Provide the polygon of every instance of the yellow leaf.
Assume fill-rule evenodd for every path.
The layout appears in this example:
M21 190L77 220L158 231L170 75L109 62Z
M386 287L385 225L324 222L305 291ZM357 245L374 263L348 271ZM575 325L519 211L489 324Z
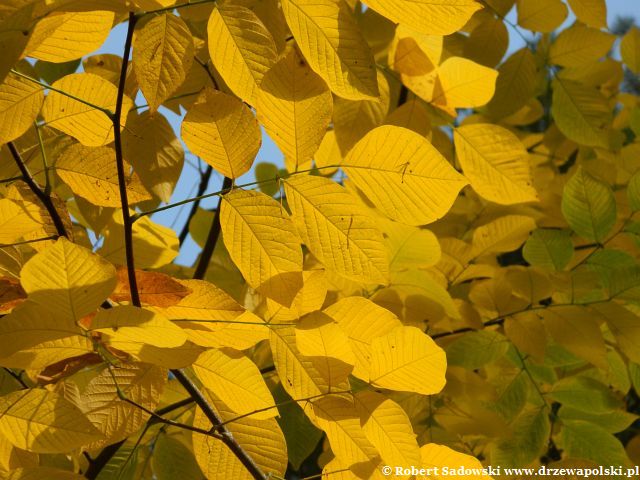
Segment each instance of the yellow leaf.
M328 307L324 313L334 319L349 338L350 344L356 360L353 375L364 380L368 380L371 357L371 342L376 338L390 333L393 329L402 325L394 314L363 297L347 297Z
M585 65L594 62L608 53L611 48L616 37L611 34L579 24L576 24L571 27L562 31L550 47L549 56L549 61L554 64L566 67L575 67Z
M576 82L556 77L552 83L553 92L552 107L552 115L560 131L568 138L582 145L609 148L609 131L612 113L607 100L597 88L586 86Z
M301 175L284 180L285 190L294 223L303 241L311 251L326 267L354 280L383 284L387 282L388 262L381 233L376 227L374 222L346 190L331 180L315 176Z
M64 360L89 354L94 352L93 342L84 335L78 335L79 331L76 327L75 331L70 331L56 335L63 337L53 340L45 341L35 344L33 337L28 341L31 346L25 347L6 357L0 358L0 365L10 368L40 370ZM30 326L34 325L38 328L44 328L45 333L40 338L51 338L51 330L60 329L59 322L54 319L54 323L44 324L40 322L39 326L34 322L24 325L25 331L16 330L16 334L20 333L19 341L24 341L25 336L33 334L40 335L42 331L30 330ZM37 313L47 319L47 313L40 309ZM21 345L17 342L11 342L12 350ZM10 349L3 349L3 353L8 353ZM4 341L0 336L0 342Z
M199 320L234 320L245 312L246 310L222 289L211 283L200 280L180 280L180 283L191 289L191 293L184 298L180 300L177 304L161 310L170 320L184 319L188 319L195 322ZM223 328L225 324L221 324L218 328Z
M3 437L0 437L0 474L6 475L11 470L17 470L10 475L18 476L23 469L23 468L36 467L39 461L38 455L34 453L15 448L10 442ZM41 478L37 476L34 480Z
M432 0L428 1L420 0L371 0L368 4L371 8L395 23L403 24L421 33L439 35L448 35L462 28L474 13L482 8L482 4L474 0Z
M527 29L538 32L549 33L553 31L560 26L567 16L568 12L567 6L560 0L518 0L517 4L518 18L518 24Z
M255 462L266 475L271 475L275 478L283 476L287 466L287 448L284 436L278 424L275 419L259 420L252 416L233 420L238 416L223 404L220 400L214 397L210 401L224 422L234 420L226 425L233 437ZM231 450L220 440L212 437L199 434L193 434L193 448L196 459L202 470L208 480L250 480L254 478ZM196 409L193 425L208 430L213 426L199 409ZM213 395L205 395L209 399Z
M634 73L639 74L640 72L640 29L636 27L631 27L622 40L620 44L620 53L624 62Z
M420 451L410 419L403 409L395 402L378 393L371 391L361 391L354 396L354 401L366 437L376 448L380 453L385 464L397 467L409 468L420 465L421 461Z
M21 136L32 126L39 113L44 101L44 93L42 87L11 72L0 86L0 145L12 141Z
M137 406L122 400L118 394L118 389L126 397L147 409L154 410L158 405L162 392L167 381L167 371L156 366L138 363L123 364L108 368L104 368L91 377L86 385L77 385L81 387L78 406L97 430L102 433L103 439L91 443L87 448L91 450L99 449L127 438L141 428L149 420L149 415Z
M135 267L143 269L155 269L171 263L178 254L179 242L174 230L154 222L146 216L136 220L133 226L133 247L135 259ZM113 215L107 227L104 243L99 252L104 258L118 265L126 265L124 234L122 214L119 209Z
M182 19L170 13L154 16L140 28L136 29L133 47L133 56L132 60L135 74L143 94L149 105L150 112L154 113L162 103L174 93L184 81L193 61L194 53L193 39L187 26Z
M267 387L257 366L242 353L232 349L211 349L201 354L193 366L194 371L205 387L211 391L230 409L238 415L251 414L250 417L257 420L263 420L272 418L278 414L272 395Z
M568 0L569 5L579 20L590 27L599 28L607 28L607 11L606 0Z
M135 274L137 281L137 287L141 302L152 306L161 307L169 307L178 303L184 298L191 293L191 290L168 275L162 273L140 270L136 270ZM118 282L114 291L109 297L116 302L131 302L130 287L128 275L128 271L126 267L121 267L117 269Z
M325 432L334 455L346 464L350 470L360 478L370 478L379 460L379 455L376 449L367 438L361 426L360 419L351 399L334 396L326 396L314 401L312 407L312 417L317 426ZM309 410L309 406L305 410Z
M25 55L40 60L56 63L62 63L80 58L99 48L107 38L113 25L115 14L108 11L93 10L85 12L52 12L36 24L25 50Z
M536 201L538 200L537 193L532 184L528 153L524 146L516 136L504 128L493 124L473 124L460 127L455 130L454 137L457 155L465 175L470 181L472 186L476 192L486 199L504 205Z
M466 179L456 171L427 140L414 132L401 127L389 126L381 126L368 133L350 152L345 159L343 168L351 180L371 201L378 209L391 218L407 224L420 225L431 223L442 217L447 213L461 189L467 184Z
M474 15L474 21L478 22L473 29L464 45L464 56L476 62L489 67L493 67L499 63L506 52L509 44L509 33L502 18L496 18L492 12L485 10Z
M182 138L192 153L199 156L218 171L229 178L236 178L249 170L261 144L261 136L258 123L248 107L239 100L231 96L218 91L208 90L205 94L204 101L196 103L188 112L182 124Z
M359 140L363 137L372 129L382 124L389 110L390 98L389 83L383 73L378 72L378 85L380 93L380 98L373 100L350 100L336 97L334 101L333 122L335 137L340 149L341 155L345 156Z
M302 286L302 252L293 224L277 201L266 195L255 191L236 190L222 197L220 209L220 221L224 243L232 259L250 285L264 295L288 307Z
M277 58L276 47L272 36L258 17L248 8L230 3L220 5L212 12L207 25L209 53L216 68L233 93L249 104L255 105L259 86L265 73L273 66Z
M399 271L414 268L421 268L433 266L440 260L441 254L441 250L437 237L429 230L417 228L386 220L380 220L379 222L384 233L390 259L390 267L391 271Z
M24 236L41 228L41 224L31 217L23 207L17 203L6 198L0 199L0 244L10 244L18 240Z
M113 125L111 119L103 112L59 92L51 91L46 97L42 111L43 116L48 126L55 128L75 138L84 145L93 147L105 145L113 141ZM117 92L117 88L110 82L94 74L86 73L78 73L65 76L51 85L57 89L101 108L115 111ZM123 100L123 118L125 118L133 103L126 95Z
M91 442L100 439L101 435L88 420L86 416L71 403L56 393L34 388L14 392L0 398L0 433L15 446L22 449L39 453L67 453Z
M33 22L33 11L36 6L35 1L21 9L11 9L10 7L8 12L3 12L0 16L0 50L3 54L0 57L0 82L4 82L11 69L12 69L22 56L29 39L29 35L24 35L23 31L28 31Z
M159 347L169 348L181 346L187 339L186 334L179 328L162 315L145 309L133 306L121 306L109 309L101 310L92 320L90 329L104 334L109 337L109 343L116 348L128 352L127 344L147 344Z
M312 312L297 324L295 329L296 343L299 352L310 360L329 385L335 385L347 380L354 367L356 360L355 356L350 346L348 338L345 333L331 317L321 312Z
M373 386L394 390L414 392L429 395L440 392L445 385L446 357L445 352L428 336L417 328L401 326L396 328L386 335L375 338L371 341L371 354L370 381Z
M640 326L638 322L638 316L628 309L617 303L611 302L591 305L591 310L594 311L605 320L609 329L615 338L621 351L632 361L636 363L640 362Z
M160 113L153 115L146 111L141 114L130 114L127 123L127 127L123 134L123 143L124 157L133 167L145 187L164 202L169 202L174 189L181 174L184 162L184 152L180 141L176 136L167 119Z
M39 480L45 478L48 480L83 480L85 477L77 473L66 470L57 469L57 468L42 466L44 467L17 468L8 473L4 480Z
M116 272L113 266L94 253L61 237L50 247L30 259L23 267L21 273L21 284L29 296L29 300L46 308L57 318L63 319L68 322L76 322L86 315L93 312L112 292L116 284Z
M312 69L324 79L335 94L341 97L354 100L375 98L379 96L374 58L360 31L352 12L344 0L283 0L282 9L288 25L299 47Z
M287 168L291 171L308 168L331 120L332 108L332 98L330 90L325 83L308 65L295 48L291 48L286 55L267 72L262 81L257 97L256 108L259 120L264 126L267 132L284 154Z
M528 237L530 232L536 228L536 224L531 217L520 215L505 215L475 229L473 233L471 255L476 258L489 253L496 253L507 252L515 250L523 244Z
M265 317L270 323L286 323L295 321L307 314L320 309L324 303L327 292L328 286L324 270L314 270L310 271L303 271L303 287L298 291L289 308L283 306L272 300L267 298Z
M408 101L390 113L385 120L385 124L389 125L393 125L406 128L411 130L430 140L431 138L431 121L428 113L421 100L417 99L413 99Z
M483 465L476 457L458 452L446 446L432 443L421 446L420 451L422 462L422 466L427 469L431 469L438 468L441 473L444 468L448 468L450 472L457 471L462 467L464 471L478 472L482 472ZM469 475L465 474L464 477L470 480L492 480L492 477L481 473L472 473ZM421 477L419 479L434 478L430 475L426 477Z
M517 112L521 108L532 98L537 84L537 68L535 62L534 56L528 48L524 48L511 55L498 69L498 76L496 82L496 90L494 95L491 100L487 105L487 110L492 117L499 119Z
M80 196L97 206L110 207L121 207L115 151L110 147L91 148L80 144L73 144L61 153L55 165L56 172L75 194ZM128 201L132 205L152 198L142 185L137 175L133 174L128 179L126 188Z

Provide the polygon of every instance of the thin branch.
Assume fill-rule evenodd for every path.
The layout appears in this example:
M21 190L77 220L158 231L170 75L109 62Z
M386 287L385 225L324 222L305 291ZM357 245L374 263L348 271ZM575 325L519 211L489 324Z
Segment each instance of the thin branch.
M173 10L187 7L191 6L195 6L210 3L214 3L218 0L197 0L192 2L190 1L180 4L149 11L143 12L138 15L140 16L163 13L169 11L173 11Z
M215 249L216 244L220 234L221 229L220 220L220 208L218 208L215 213L208 235L207 239L201 254L193 276L194 279L202 279L204 278ZM225 177L222 186L222 190L227 190L231 189L233 182L232 178Z
M267 478L260 468L250 456L235 439L232 434L226 427L222 425L223 421L207 400L199 389L183 371L179 369L175 369L170 371L185 389L201 409L213 426L212 430L217 432L222 436L222 440L225 444L245 467L252 476L257 480L265 480Z
M132 304L135 306L141 306L135 272L135 262L133 248L133 222L130 214L126 188L127 174L125 170L122 145L121 130L121 122L126 76L129 58L131 50L134 30L138 17L132 12L130 12L127 34L125 42L121 68L116 103L115 112L111 117L114 129L114 140L119 189L122 210L124 229L125 255Z
M184 225L179 235L179 242L181 246L189 233L189 225L191 220L196 213L199 207L201 199L197 199L193 204L189 213L187 220ZM198 185L197 197L201 197L207 189L209 182L211 176L213 171L212 167L208 165L203 175L202 174L199 186Z
M40 238L27 240L16 242L9 244L0 244L0 248L4 248L11 247L28 244L44 241L51 240L55 240L60 237L58 236L60 235L53 235L49 236Z
M21 377L21 375L6 367L3 367L4 371L6 372L24 388L22 389L28 389L29 387L24 381Z
M67 237L67 232L61 217L54 204L50 196L46 195L36 183L28 170L25 163L13 142L8 142L7 145L21 173L24 180L32 191L42 203L51 217L59 236L63 236Z
M43 140L40 128L37 122L34 122L34 127L36 131L39 146L42 159L43 167L43 171L45 178L45 183L44 194L48 196L50 195L52 186L50 180L48 162Z

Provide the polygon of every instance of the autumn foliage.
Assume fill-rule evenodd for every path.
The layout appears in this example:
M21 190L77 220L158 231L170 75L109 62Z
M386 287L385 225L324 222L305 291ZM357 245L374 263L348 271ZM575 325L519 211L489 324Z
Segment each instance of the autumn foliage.
M0 477L12 480L257 479L382 479L387 466L411 468L554 467L629 467L640 462L640 217L640 29L626 24L608 25L604 0L284 0L2 0L0 16ZM122 56L94 53L120 24ZM266 135L276 144L284 159L255 162ZM186 224L161 225L155 213L186 212ZM198 244L199 258L189 267L175 262L188 245ZM177 193L177 182L186 178L193 184L190 195ZM213 210L201 205L216 198Z

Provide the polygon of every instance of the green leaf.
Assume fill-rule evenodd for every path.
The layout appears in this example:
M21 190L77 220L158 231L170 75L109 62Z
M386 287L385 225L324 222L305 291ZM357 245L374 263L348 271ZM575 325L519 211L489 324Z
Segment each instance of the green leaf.
M570 226L577 234L586 239L602 243L616 222L616 203L611 188L606 184L596 179L580 167L565 186L563 194L561 208L564 216Z
M529 264L543 268L558 271L563 270L572 258L574 249L569 230L543 229L538 229L533 232L523 247L523 255L525 259Z
M511 434L498 441L491 450L491 464L495 466L512 467L525 467L535 460L545 447L549 437L550 425L546 408L537 408L524 411L510 426Z
M182 480L200 480L203 476L191 449L176 437L170 436L166 434L160 434L155 442L153 451L152 464L153 471L157 480L172 480L178 478Z
M470 369L476 369L493 362L504 356L510 345L506 337L494 331L481 330L479 331L466 333L449 345L446 350L448 365L461 366Z
M561 443L566 455L573 458L579 458L593 461L599 465L627 466L631 463L626 453L622 444L618 439L601 427L597 425L583 421L575 421L564 421L561 437ZM623 477L609 477L612 478L625 478Z
M553 387L549 395L553 400L561 403L565 406L571 407L582 411L596 413L604 413L609 412L621 407L621 403L607 386L596 380L588 377L567 377L557 382Z

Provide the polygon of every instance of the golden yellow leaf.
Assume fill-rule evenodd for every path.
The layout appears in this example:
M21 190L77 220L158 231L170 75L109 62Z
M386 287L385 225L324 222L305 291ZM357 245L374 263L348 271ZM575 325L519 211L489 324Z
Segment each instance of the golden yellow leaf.
M440 260L441 254L441 250L437 237L430 230L408 226L400 223L390 221L382 219L378 221L383 231L389 254L391 271L399 271L414 268L423 268L433 266Z
M568 12L567 6L560 0L517 0L518 21L518 25L530 30L540 32L547 33L551 32L561 25L567 16Z
M455 471L462 467L465 471L476 472L481 472L483 468L482 464L476 457L458 452L444 445L440 445L433 443L429 443L420 447L420 451L423 467L429 469L437 468L442 472L445 467L451 471ZM470 480L492 480L491 476L480 473L472 473L464 477ZM420 477L420 479L433 478L431 475L426 477Z
M356 360L353 375L364 380L368 380L371 357L371 342L376 338L390 333L393 329L402 325L394 314L363 297L347 297L328 307L324 313L333 318L347 335Z
M299 322L295 327L296 345L299 352L310 360L329 385L336 385L347 380L354 367L356 358L350 346L348 337L336 322L329 316L321 312L312 312Z
M32 33L25 50L25 55L37 59L55 63L62 63L80 58L99 48L107 38L112 28L115 16L113 12L96 10L82 12L52 12L38 22Z
M455 170L425 138L410 130L394 126L381 126L369 132L350 152L345 159L343 168L351 180L369 199L378 209L391 218L407 224L420 225L431 223L444 216L451 207L460 190L467 184L466 179Z
M49 126L59 130L75 138L84 145L93 147L105 145L113 141L113 124L111 120L105 113L77 100L52 90L46 97L42 111L42 115ZM78 73L65 76L51 85L57 89L98 107L115 112L117 88L110 82L97 75L88 73ZM125 118L133 102L126 95L123 100L123 119Z
M406 128L413 131L430 140L431 138L431 121L428 113L421 100L415 98L408 101L390 113L385 120L385 124L389 125L393 125Z
M494 67L499 63L506 52L509 44L509 33L505 24L502 18L496 18L493 13L487 9L475 14L474 19L477 23L473 29L464 45L464 56L480 64L490 67Z
M93 312L109 295L115 287L116 281L115 268L99 256L87 249L71 242L62 236L50 247L30 259L21 270L21 284L29 296L29 300L47 309L57 318L63 319L68 322L76 322L86 315Z
M293 224L277 201L260 192L236 190L222 197L220 209L220 222L224 243L232 259L250 285L264 295L277 301L288 308L302 285L302 250Z
M193 61L194 53L193 39L188 27L182 19L170 13L165 13L152 18L140 28L136 29L133 46L133 56L132 60L135 74L143 94L149 105L150 112L154 113L162 103L174 93L184 81Z
M554 64L566 67L575 67L585 65L594 62L608 53L612 46L615 39L614 35L592 28L580 24L576 24L571 27L562 31L552 44L549 53L549 61Z
M640 73L640 28L635 27L631 27L622 40L620 44L620 53L623 60L630 70L637 74Z
M211 391L230 409L238 415L251 414L250 417L257 420L263 420L272 418L278 414L272 395L267 387L257 366L243 354L235 350L226 348L227 349L211 349L201 354L193 366L194 371L205 387Z
M249 170L261 146L261 135L257 121L247 106L237 99L231 96L218 91L208 90L205 94L204 101L196 103L188 112L182 124L182 138L192 153L200 157L222 174L230 178L236 178Z
M256 105L258 89L263 77L276 61L277 57L276 48L273 38L256 14L246 7L230 3L226 3L217 6L210 16L207 27L209 51L213 63L228 86L240 99L252 105Z
M75 194L80 196L97 206L110 207L121 207L115 151L110 147L91 148L80 144L74 144L63 151L55 164L56 172ZM135 173L128 178L126 187L129 204L133 204L151 199L151 195L146 190Z
M22 135L32 126L39 113L44 101L44 96L43 87L18 76L11 72L0 86L0 145L16 139Z
M288 25L301 51L311 67L315 71L327 82L333 93L341 97L354 100L372 99L379 96L374 58L358 27L352 12L344 0L283 0L282 9Z
M37 480L45 478L48 480L81 480L85 478L81 475L67 470L63 470L51 467L44 466L40 467L34 466L35 467L23 468L17 468L8 473L8 475L3 479L8 480Z
M183 285L168 275L157 272L153 272L140 270L136 270L135 273L139 295L141 302L153 306L166 308L176 304L191 293L191 289ZM109 297L116 302L131 302L130 288L128 274L128 270L124 267L117 268L117 277L118 281L114 291Z
M302 240L311 251L326 267L354 280L383 284L387 282L388 268L388 261L382 237L374 222L347 191L333 181L319 177L299 175L285 180L285 190L294 223Z
M537 193L532 184L528 152L518 138L505 128L491 124L473 124L460 127L455 130L454 137L458 159L466 176L476 192L488 200L501 204L508 205L517 203L538 201Z
M41 228L41 224L31 217L23 207L17 203L6 198L0 199L0 244L10 244L20 239L25 235L37 230Z
M530 217L522 215L505 215L479 227L474 230L472 240L472 249L470 253L474 258L490 253L496 253L507 252L515 250L523 244L528 237L530 232L536 228L534 220Z
M71 403L56 393L34 388L13 392L0 398L0 433L15 446L22 449L39 453L68 453L77 448L99 439L101 435L88 420L86 416Z
M20 347L20 350L6 357L0 358L0 365L10 368L40 370L64 360L91 354L94 350L93 342L84 335L77 335L81 332L77 329L56 335L63 337L58 339L43 341L34 345L34 338L24 336L37 335L43 335L39 338L51 338L51 331L60 328L59 322L54 319L54 323L33 322L24 325L25 331L20 332L20 327L15 330L16 336L20 342L27 340L30 346L21 347L19 342L12 342L12 348ZM46 330L47 334L42 334L43 330L33 330L31 326ZM38 311L44 318L48 318L47 313L42 314L43 310ZM10 351L6 349L3 354ZM0 337L0 342L4 341Z
M187 336L180 328L167 319L164 315L141 308L127 305L99 311L97 315L92 319L90 329L96 332L100 332L108 337L110 345L120 350L129 351L128 344L147 344L164 348L178 347L185 343Z
M11 470L19 469L18 471L32 467L37 467L38 463L38 455L32 452L28 452L15 447L7 440L3 437L0 437L0 473L5 475ZM12 473L12 475L17 475L17 473Z
M407 414L397 403L381 394L371 391L362 391L354 395L354 403L359 414L362 426L366 437L378 450L385 464L397 467L408 468L419 465L421 461L420 451L411 422Z
M607 9L606 0L568 0L568 3L578 19L583 23L590 27L599 28L607 28Z
M420 0L371 0L368 4L371 8L395 23L403 24L421 33L439 35L448 35L462 28L473 14L482 8L482 3L474 0L432 0L428 1Z
M498 76L496 82L496 91L490 102L486 106L491 117L500 118L513 114L521 108L530 100L534 93L537 83L537 68L535 62L534 56L528 48L524 48L519 50L509 57L498 69Z
M370 381L372 385L393 390L406 391L429 395L440 392L445 385L446 357L445 352L428 336L418 328L401 326L396 328L386 335L375 338L371 341Z
M295 171L309 167L313 157L319 146L331 119L332 107L332 97L329 89L325 83L308 65L295 48L291 48L286 55L275 64L263 77L257 97L256 110L260 122L283 153L288 170Z
M294 298L289 308L285 307L274 301L267 298L266 305L266 312L262 315L271 323L286 323L295 321L307 314L320 309L324 303L327 293L328 285L324 270L302 271L303 281L303 285Z

